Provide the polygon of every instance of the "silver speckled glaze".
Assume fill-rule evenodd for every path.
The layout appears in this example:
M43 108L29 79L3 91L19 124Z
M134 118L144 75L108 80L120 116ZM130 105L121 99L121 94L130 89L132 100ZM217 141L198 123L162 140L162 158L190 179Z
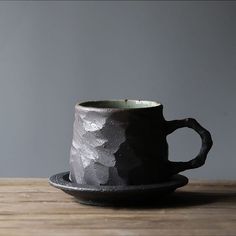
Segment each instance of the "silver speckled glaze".
M133 100L118 100L116 101L94 101L77 104L75 108L75 116L73 136L70 158L70 177L71 181L81 184L96 185L128 185L147 184L160 182L181 171L188 169L196 168L204 164L207 154L211 147L212 143L211 137L209 132L199 125L197 121L193 119L187 119L176 121L165 121L162 111L164 106L156 102ZM187 127L192 128L198 132L203 140L202 148L198 156L189 162L172 162L168 161L168 145L165 137L176 129L182 127Z

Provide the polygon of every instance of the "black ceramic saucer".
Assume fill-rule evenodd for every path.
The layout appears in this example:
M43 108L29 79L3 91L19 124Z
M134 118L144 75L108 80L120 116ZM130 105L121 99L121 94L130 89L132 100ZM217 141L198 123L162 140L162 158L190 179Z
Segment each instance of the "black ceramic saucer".
M149 203L156 202L161 199L168 194L175 191L176 189L185 185L188 183L188 178L184 176L179 174L175 175L165 182L155 184L145 185L119 186L99 186L85 185L73 183L69 180L69 172L64 172L51 176L49 179L49 183L53 186L60 189L69 194L75 197L80 203L84 204L105 206L110 205L129 205L144 204Z

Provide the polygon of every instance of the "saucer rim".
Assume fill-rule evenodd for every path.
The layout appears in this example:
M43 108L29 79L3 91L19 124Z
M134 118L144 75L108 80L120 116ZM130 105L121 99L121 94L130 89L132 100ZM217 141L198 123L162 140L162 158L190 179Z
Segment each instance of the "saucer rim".
M159 189L164 191L166 189L171 189L175 190L176 189L184 186L188 184L188 179L185 175L178 174L171 176L169 180L162 182L153 184L139 185L129 185L125 186L121 185L111 186L99 186L93 185L79 184L68 181L65 178L66 175L68 179L69 171L65 171L67 172L61 172L53 175L49 177L48 181L51 186L55 187L64 191L90 192L93 193L97 192L101 193L118 192L124 193L125 192L143 191L147 190L149 191Z

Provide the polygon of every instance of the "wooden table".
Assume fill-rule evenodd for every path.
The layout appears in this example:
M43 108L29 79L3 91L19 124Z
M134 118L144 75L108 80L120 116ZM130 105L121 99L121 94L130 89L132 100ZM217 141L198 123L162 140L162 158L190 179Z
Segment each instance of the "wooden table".
M172 196L168 197L161 203L153 207L131 208L106 208L82 205L77 202L70 196L52 187L48 184L46 179L0 179L0 236L17 235L17 236L38 235L43 236L64 235L68 236L73 235L111 236L120 235L139 235L143 236L152 235L171 236L169 235L184 236L188 235L205 236L209 235L216 236L236 236L236 182L192 182L177 192Z

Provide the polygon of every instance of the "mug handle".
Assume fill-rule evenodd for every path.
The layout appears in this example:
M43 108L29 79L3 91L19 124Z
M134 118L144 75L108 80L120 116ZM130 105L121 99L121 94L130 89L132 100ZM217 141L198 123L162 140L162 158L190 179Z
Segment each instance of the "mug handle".
M178 162L168 161L168 167L170 168L171 174L176 174L183 171L200 167L205 164L206 159L207 155L213 144L213 143L210 132L201 126L195 119L191 118L185 118L187 119L168 121L166 121L166 135L168 135L175 131L175 130L180 128L187 127L192 129L196 131L200 136L202 141L202 145L199 154L193 159L189 161L185 162Z

